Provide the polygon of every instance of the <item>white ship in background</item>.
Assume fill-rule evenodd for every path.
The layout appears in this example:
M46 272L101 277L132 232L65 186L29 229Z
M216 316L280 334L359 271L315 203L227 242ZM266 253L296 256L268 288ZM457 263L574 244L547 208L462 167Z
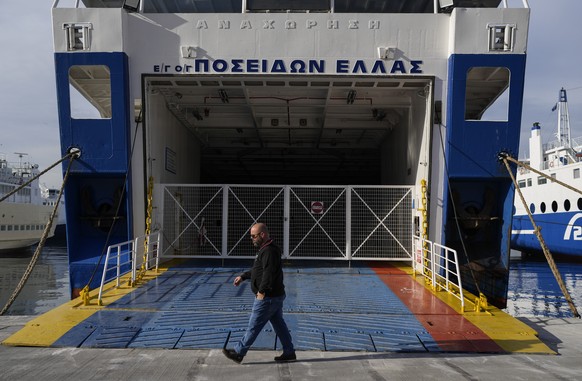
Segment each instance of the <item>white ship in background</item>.
M66 234L65 227L66 223L65 200L64 195L60 197L58 212L58 216L54 222L56 226L54 236L55 234L55 238L65 238ZM40 185L42 198L45 205L50 205L53 207L57 202L60 192L60 190L56 188L49 188L42 184Z
M0 203L0 250L8 250L25 248L39 242L52 211L53 206L46 204L41 192L38 178ZM9 163L4 155L0 155L0 197L3 197L39 173L38 165L27 162L22 162L22 157L26 154L20 154L20 163ZM56 224L53 224L48 237L53 237Z
M580 194L527 169L520 168L517 175L518 184L537 225L541 227L541 233L551 253L582 257L582 198ZM542 145L540 123L534 123L529 141L530 158L526 160L532 168L579 190L582 189L581 171L582 167L582 138L572 139L570 133L569 115L566 90L562 88L559 95L559 101L553 110L558 110L558 120L557 141ZM512 248L527 253L541 252L541 248L526 211L519 197L516 194L511 244Z

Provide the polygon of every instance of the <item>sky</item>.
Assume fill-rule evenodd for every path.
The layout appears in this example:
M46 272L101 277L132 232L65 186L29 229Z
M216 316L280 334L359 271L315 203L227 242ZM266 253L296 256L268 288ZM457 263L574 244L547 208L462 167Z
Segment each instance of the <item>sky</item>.
M14 152L28 153L24 160L38 164L41 171L61 159L57 110L51 22L51 9L53 0L36 0L32 2L24 2L20 0L0 0L0 85L0 153L5 154L9 161L19 161ZM582 46L580 39L582 35L582 0L528 0L531 12L521 132L520 157L525 155L531 125L535 122L541 123L543 140L552 140L557 128L557 112L551 111L557 101L560 88L568 89L571 137L582 137ZM40 181L49 187L60 187L62 179L60 165L42 177ZM509 4L516 7L522 4L522 0L510 0ZM71 6L74 1L61 1L63 6Z

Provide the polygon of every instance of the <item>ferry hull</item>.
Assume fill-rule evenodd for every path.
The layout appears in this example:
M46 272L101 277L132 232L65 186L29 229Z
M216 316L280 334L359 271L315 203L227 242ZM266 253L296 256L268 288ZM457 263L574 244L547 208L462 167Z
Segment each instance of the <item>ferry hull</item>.
M0 233L0 250L23 249L35 244L39 242L52 212L52 206L3 202L0 206L0 225L3 229ZM53 224L47 238L53 237L56 225Z
M172 14L131 14L119 9L53 10L54 25L77 23L91 33L92 49L69 52L62 28L55 28L55 55L62 151L78 148L82 155L75 163L66 189L67 233L73 295L87 284L94 287L103 270L103 255L107 246L141 236L149 229L168 230L160 252L180 253L181 247L201 244L197 237L209 229L221 230L222 244L216 243L214 255L224 258L237 254L228 243L246 238L246 228L265 215L249 207L226 231L229 207L244 203L240 199L224 197L223 214L214 215L201 226L197 218L204 215L206 206L201 194L178 191L164 196L156 192L166 184L218 185L227 190L228 184L291 185L389 185L414 187L413 218L403 222L409 231L458 250L464 284L471 290L486 295L494 305L506 305L512 196L508 174L497 158L500 151L517 152L525 69L528 9L454 9L451 14L389 14L277 13L265 15L261 13L223 14L180 14L180 24ZM99 106L102 119L81 119L71 116L71 87L78 87ZM330 218L326 211L334 202L321 203L322 192L313 194L304 205L320 205L321 215L311 211L307 222L316 224L291 235L319 232ZM490 35L511 29L514 24L520 24L513 48L491 52ZM503 122L481 120L484 112L508 87L509 100ZM329 234L313 244L312 251L325 253L329 246L347 252L359 250L350 238L337 244ZM364 237L391 230L383 224L386 215L379 215ZM187 205L171 216L164 215L169 201ZM337 217L340 234L349 235L354 227ZM145 36L154 42L146 51L136 48ZM102 97L102 83L110 84L109 99ZM283 210L273 220L277 225L289 215ZM408 242L400 247L412 259ZM478 276L472 275L484 262L488 263ZM509 23L506 29L496 29L495 23ZM148 180L153 178L154 191L148 190ZM169 238L172 229L178 230L175 240ZM395 260L381 253L378 260Z
M568 256L582 257L582 212L559 213L553 213L542 216L536 215L534 218L535 223L540 229L544 241L552 254L556 254ZM513 221L513 229L511 242L512 248L528 253L536 253L541 255L542 249L540 241L534 232L534 229L528 216L514 216Z

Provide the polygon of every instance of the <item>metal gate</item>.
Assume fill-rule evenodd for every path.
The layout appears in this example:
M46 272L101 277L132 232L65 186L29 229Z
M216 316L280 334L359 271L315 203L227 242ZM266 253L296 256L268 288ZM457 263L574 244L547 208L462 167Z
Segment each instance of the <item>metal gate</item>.
M257 222L267 222L271 235L280 246L285 258L355 260L412 260L413 210L413 187L407 186L286 186L264 185L181 185L161 184L157 193L162 195L158 225L163 233L161 256L168 258L253 258L256 254L249 237L250 227Z

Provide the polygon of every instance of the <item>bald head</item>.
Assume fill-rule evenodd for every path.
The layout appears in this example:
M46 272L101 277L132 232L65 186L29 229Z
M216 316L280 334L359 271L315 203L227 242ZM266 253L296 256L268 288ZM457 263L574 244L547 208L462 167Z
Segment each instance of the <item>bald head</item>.
M250 233L252 242L255 247L259 247L265 242L269 239L269 233L266 224L262 223L255 223L251 228Z

